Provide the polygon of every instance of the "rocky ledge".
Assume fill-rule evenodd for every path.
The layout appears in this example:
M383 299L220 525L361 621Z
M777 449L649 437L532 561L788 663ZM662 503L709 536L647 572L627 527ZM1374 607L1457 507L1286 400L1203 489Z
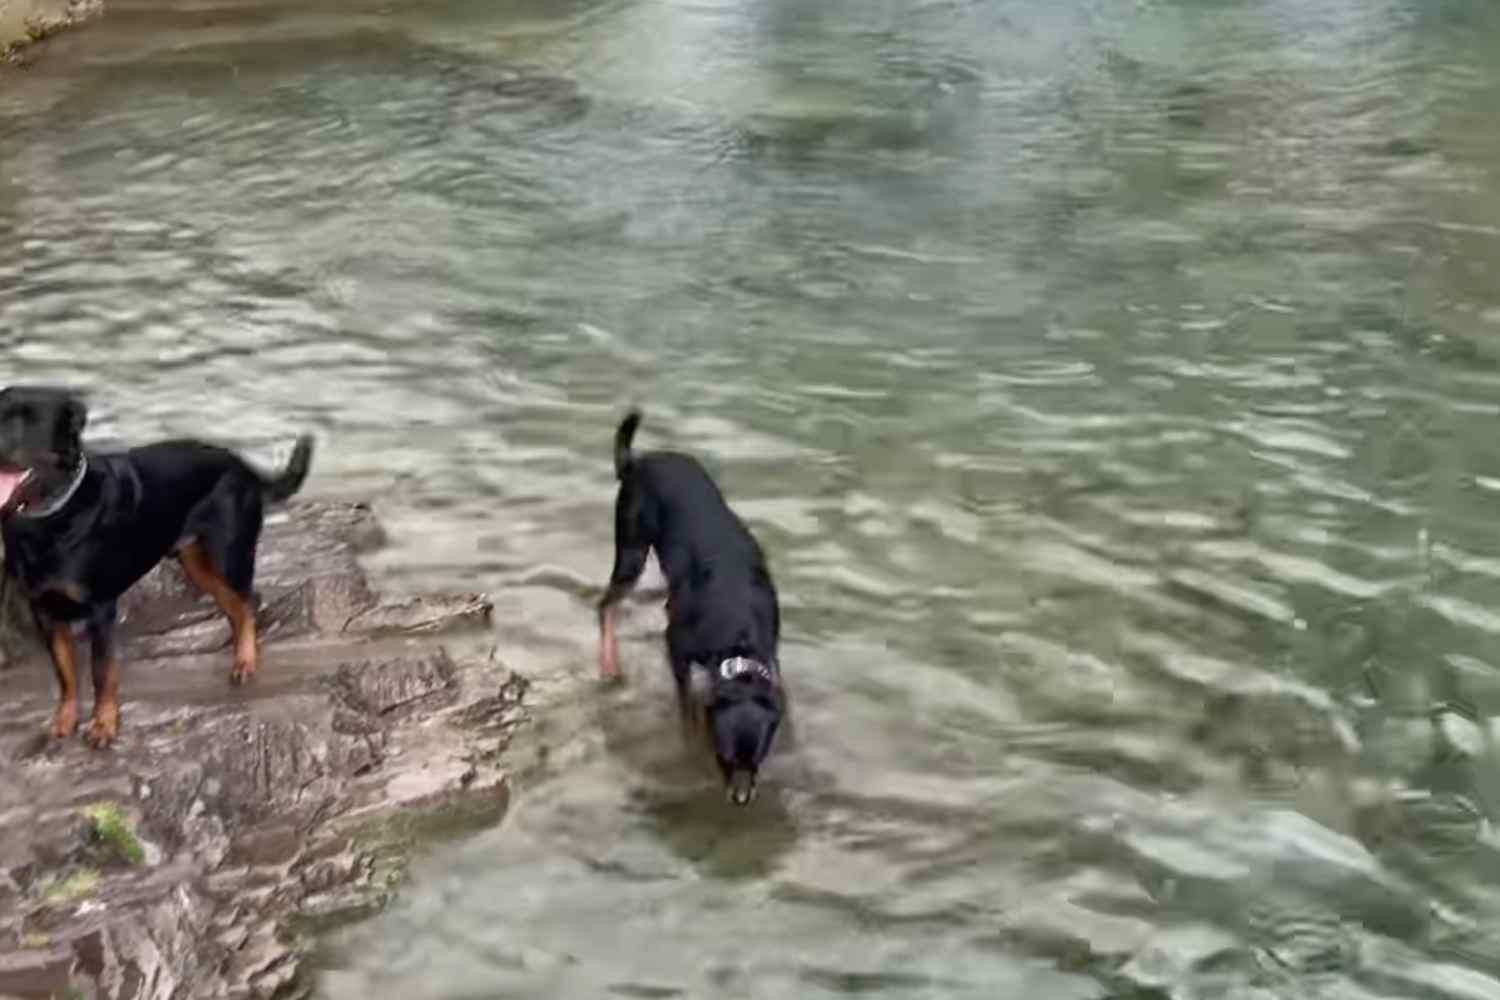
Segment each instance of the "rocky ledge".
M415 838L498 822L510 794L500 759L523 712L526 682L484 653L491 604L479 594L436 594L390 601L371 591L356 555L381 543L381 528L364 505L303 502L269 520L262 540L259 577L263 658L257 680L244 690L228 686L228 628L214 608L191 591L174 564L163 564L132 591L122 609L125 665L121 738L108 752L91 751L80 739L49 743L42 734L53 705L49 670L37 651L10 647L0 679L0 997L132 1000L305 996L311 988L298 973L307 936L330 923L365 916L384 904Z
M35 43L45 40L63 29L98 16L103 10L103 0L0 0L0 64L9 63L25 64L34 50Z

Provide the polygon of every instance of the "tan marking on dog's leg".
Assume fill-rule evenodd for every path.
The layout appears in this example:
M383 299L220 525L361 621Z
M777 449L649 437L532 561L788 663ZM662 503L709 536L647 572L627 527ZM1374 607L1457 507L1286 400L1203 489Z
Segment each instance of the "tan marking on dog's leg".
M249 601L239 595L213 566L207 555L196 542L183 547L176 555L185 573L192 582L215 600L231 624L235 654L234 664L229 681L234 685L248 682L256 674L258 657L255 612Z
M102 661L91 664L94 683L94 705L92 722L85 737L89 743L98 749L105 749L117 737L120 720L120 709L118 693L121 665L112 654Z
M600 639L599 662L602 679L616 681L623 679L619 661L620 656L617 629L618 605L610 604L600 609Z
M54 738L65 738L76 730L78 715L77 668L77 651L71 628L66 624L59 623L51 626L48 634L49 650L61 689L60 698L49 733Z

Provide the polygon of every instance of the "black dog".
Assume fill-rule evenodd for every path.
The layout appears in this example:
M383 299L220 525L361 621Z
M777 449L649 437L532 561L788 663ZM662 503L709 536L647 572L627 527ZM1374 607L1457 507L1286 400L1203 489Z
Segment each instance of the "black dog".
M232 625L235 654L231 683L246 683L257 669L256 623L252 588L256 548L266 502L285 500L298 490L310 469L312 438L300 437L285 471L268 480L230 451L191 440L163 442L112 455L85 454L80 438L88 415L83 403L64 389L16 387L0 390L0 527L5 545L6 572L20 585L44 642L48 645L62 691L50 733L59 739L73 733L78 721L77 659L73 630L80 622L89 632L95 705L87 739L97 747L107 746L118 732L120 667L112 649L118 597L168 554L175 554L188 578L216 601Z
M703 467L690 456L664 451L633 456L630 445L641 416L632 410L621 423L615 437L615 466L620 485L616 501L615 558L610 582L598 605L601 633L600 668L606 680L620 678L615 617L617 603L637 582L653 547L668 585L666 640L683 715L691 717L701 712L731 801L743 806L753 799L757 775L787 710L777 657L780 622L777 596L760 546L729 506Z

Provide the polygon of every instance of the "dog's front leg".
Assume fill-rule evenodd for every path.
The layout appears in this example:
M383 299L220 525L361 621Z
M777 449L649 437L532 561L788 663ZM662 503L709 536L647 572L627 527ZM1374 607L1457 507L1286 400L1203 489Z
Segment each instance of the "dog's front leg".
M121 668L114 649L114 634L117 617L117 607L114 601L105 606L94 608L88 626L91 648L91 669L94 692L93 718L85 739L97 749L105 749L117 736L120 716L119 691Z
M68 623L45 620L39 616L39 622L46 637L51 657L60 687L60 698L50 730L51 737L60 739L70 736L76 729L78 716L77 667L77 651L71 627Z

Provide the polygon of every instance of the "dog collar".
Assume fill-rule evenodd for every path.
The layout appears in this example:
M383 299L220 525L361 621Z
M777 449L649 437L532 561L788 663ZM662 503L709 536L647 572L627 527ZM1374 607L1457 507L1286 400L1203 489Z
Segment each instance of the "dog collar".
M723 680L733 680L748 674L757 675L774 684L776 680L776 672L771 666L750 658L737 656L724 659L718 666L717 673Z
M43 507L35 508L28 504L20 508L16 513L22 518L32 520L41 520L54 515L63 509L72 499L82 484L88 469L87 457L81 457L76 471L70 483L60 496L51 501Z

